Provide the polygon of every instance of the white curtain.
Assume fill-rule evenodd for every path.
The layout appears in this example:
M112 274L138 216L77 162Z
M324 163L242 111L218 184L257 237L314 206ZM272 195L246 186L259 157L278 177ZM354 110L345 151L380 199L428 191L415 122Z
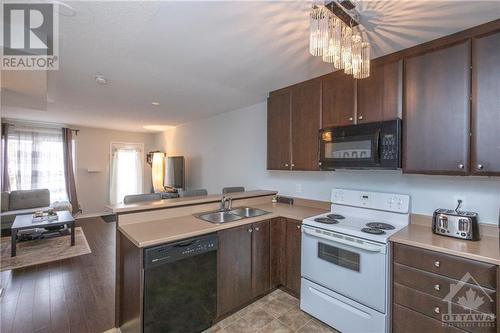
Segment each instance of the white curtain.
M63 141L61 129L39 128L13 126L9 128L8 139L8 170L11 190L49 189L51 202L68 200L65 184L63 153Z
M133 144L113 143L111 147L110 185L110 204L115 204L122 203L125 196L132 194L138 194L143 192L143 149L142 144Z

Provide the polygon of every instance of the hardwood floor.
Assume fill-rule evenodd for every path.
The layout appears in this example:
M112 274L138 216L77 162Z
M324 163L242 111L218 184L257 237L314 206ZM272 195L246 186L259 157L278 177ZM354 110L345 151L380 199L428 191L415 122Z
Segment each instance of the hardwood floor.
M60 332L90 333L106 331L114 326L115 263L115 223L106 223L100 218L88 218L76 221L76 225L83 228L92 253L85 255L30 267L9 271L1 272L1 285L4 289L3 295L0 302L1 320L1 333Z

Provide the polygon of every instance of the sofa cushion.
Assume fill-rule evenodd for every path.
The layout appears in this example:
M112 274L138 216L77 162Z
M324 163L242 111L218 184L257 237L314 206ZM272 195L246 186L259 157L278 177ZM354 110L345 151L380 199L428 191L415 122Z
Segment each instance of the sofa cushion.
M50 193L48 189L39 189L35 190L29 190L11 191L9 199L9 210L16 210L34 208L41 207L45 207L50 205Z
M1 204L1 212L9 210L9 196L10 196L9 192L1 192L1 201L0 206Z

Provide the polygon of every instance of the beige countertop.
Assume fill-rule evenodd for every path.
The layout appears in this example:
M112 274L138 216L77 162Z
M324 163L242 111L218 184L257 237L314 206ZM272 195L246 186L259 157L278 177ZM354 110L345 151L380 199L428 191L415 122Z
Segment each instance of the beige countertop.
M390 237L390 241L448 254L498 265L500 265L500 240L498 237L486 236L482 236L479 241L469 241L433 234L430 225L410 224L405 228Z
M327 210L303 206L273 203L260 204L252 205L252 207L263 209L271 213L259 217L249 218L223 224L214 224L199 219L191 215L160 220L123 225L118 227L118 230L124 234L129 240L139 247L147 247L160 244L197 236L252 223L279 217L284 217L296 220L301 220L305 218L327 212ZM234 208L239 207L235 204Z
M168 199L131 204L108 205L106 207L116 214L139 211L146 210L168 208L191 205L208 203L220 201L223 195L221 194L211 194L206 196L186 197ZM226 197L230 197L234 199L239 199L257 197L277 194L277 191L261 190L256 190L254 191L238 192L225 194Z

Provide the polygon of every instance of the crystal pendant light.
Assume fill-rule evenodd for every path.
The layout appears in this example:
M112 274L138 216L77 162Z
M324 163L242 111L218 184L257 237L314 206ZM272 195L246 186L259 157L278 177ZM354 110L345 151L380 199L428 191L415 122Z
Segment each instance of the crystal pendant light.
M360 35L355 33L352 37L351 67L350 70L354 77L359 76L361 71L362 57L361 58L362 39Z
M329 26L330 12L323 6L314 6L311 11L310 16L310 53L314 56L322 56L325 49L327 49L329 40Z
M362 79L366 78L370 76L370 43L368 42L363 42L361 43L360 52L360 57L361 61L360 66L358 71L354 73L354 78L358 79Z
M342 24L341 51L341 63L339 69L344 69L346 74L352 74L352 63L351 65L352 59L352 30L348 25Z
M343 23L340 19L334 16L331 16L329 22L329 39L328 48L324 50L323 57L323 61L329 63L333 63L334 68L341 68L341 47L342 27Z

